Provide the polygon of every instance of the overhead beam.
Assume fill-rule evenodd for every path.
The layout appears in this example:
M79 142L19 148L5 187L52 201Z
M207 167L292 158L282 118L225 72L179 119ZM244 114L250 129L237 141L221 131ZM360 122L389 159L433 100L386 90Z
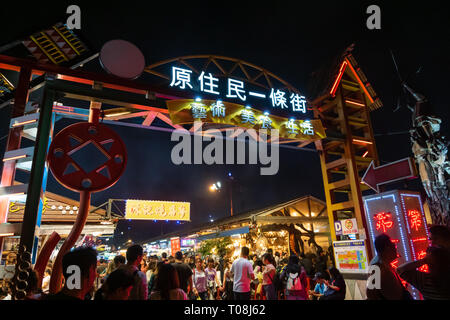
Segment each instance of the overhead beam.
M289 223L293 224L314 223L322 222L324 223L328 222L328 217L297 217L277 216L259 216L255 217L256 222L277 223L281 224L282 223L284 224Z

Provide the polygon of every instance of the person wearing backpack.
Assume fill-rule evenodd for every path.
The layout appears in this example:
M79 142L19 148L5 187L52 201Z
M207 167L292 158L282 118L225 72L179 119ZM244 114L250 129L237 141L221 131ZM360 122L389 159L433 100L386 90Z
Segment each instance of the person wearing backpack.
M264 266L262 273L263 275L263 280L262 284L265 295L267 300L277 300L277 294L274 283L274 278L277 277L276 270L274 266L275 261L272 255L268 253L265 253L262 258Z
M307 284L306 273L303 267L299 265L299 258L295 255L291 255L287 267L283 271L281 275L281 279L285 279L286 283L285 292L286 300L307 300L307 290L306 292Z

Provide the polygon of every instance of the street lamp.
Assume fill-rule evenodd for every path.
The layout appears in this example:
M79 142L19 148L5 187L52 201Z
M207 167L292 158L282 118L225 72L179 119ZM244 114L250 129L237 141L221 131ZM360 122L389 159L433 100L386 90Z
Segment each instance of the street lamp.
M233 212L232 189L233 185L232 183L234 179L231 173L232 172L228 172L228 180L227 178L229 185L230 203L230 215L233 216ZM216 191L220 192L222 188L221 182L219 181L215 183L211 185L210 184L209 190L212 192L216 192Z

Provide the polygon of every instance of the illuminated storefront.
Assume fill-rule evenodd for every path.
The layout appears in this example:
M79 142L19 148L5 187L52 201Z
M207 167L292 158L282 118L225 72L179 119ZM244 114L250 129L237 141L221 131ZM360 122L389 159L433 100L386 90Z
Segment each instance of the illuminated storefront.
M68 235L77 216L79 207L79 202L50 192L45 193L42 219L42 223L38 231L39 241L39 247L41 247L53 232L58 232L63 239ZM1 225L0 233L4 229L8 231L8 235L5 239L2 255L2 260L7 259L7 256L15 252L19 243L19 239L23 218L25 203L20 197L9 201L9 206L8 223ZM82 231L83 236L87 235L96 237L100 236L113 235L115 230L118 218L109 216L106 210L101 209L91 206L91 211L87 218L87 222Z
M205 241L219 239L230 239L228 249L232 256L237 257L242 246L248 246L252 253L263 254L270 248L275 252L316 253L318 245L325 251L331 244L330 240L328 220L326 206L322 201L311 196L306 196L280 204L218 220L191 228L185 231L179 231L154 238L144 243L147 251L157 254L164 252L170 254L172 250L167 244L172 238L179 237L180 241L180 250L185 251L197 251ZM217 253L212 247L211 254Z

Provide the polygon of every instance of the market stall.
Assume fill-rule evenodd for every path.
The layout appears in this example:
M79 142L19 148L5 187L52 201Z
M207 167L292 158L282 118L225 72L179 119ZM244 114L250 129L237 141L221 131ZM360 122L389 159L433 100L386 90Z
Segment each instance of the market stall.
M208 223L199 225L182 232L176 232L153 238L143 243L147 248L151 248L155 254L165 252L172 254L170 246L170 239L176 236L180 238L181 250L186 251L198 251L204 242L216 239L230 239L228 246L234 256L238 255L239 249L243 246L249 246L252 252L259 254L266 252L269 248L275 251L300 254L305 253L316 253L321 250L327 250L331 244L326 206L324 202L312 196L305 196L282 203L218 220L213 223ZM216 253L213 246L210 253Z
M60 243L67 237L77 216L79 205L78 201L49 192L46 192L44 198L42 219L42 223L37 232L38 238L38 252L50 237L52 233L56 232L62 237ZM14 265L16 261L16 255L20 240L25 203L20 197L16 197L9 202L9 206L8 223L0 224L0 233L5 235L0 268L0 279L11 278L14 273ZM117 224L117 218L113 218L106 210L91 206L86 224L78 241L79 244L89 242L97 243L97 237L104 236L113 235ZM50 258L51 261L56 255L59 250L55 250Z

